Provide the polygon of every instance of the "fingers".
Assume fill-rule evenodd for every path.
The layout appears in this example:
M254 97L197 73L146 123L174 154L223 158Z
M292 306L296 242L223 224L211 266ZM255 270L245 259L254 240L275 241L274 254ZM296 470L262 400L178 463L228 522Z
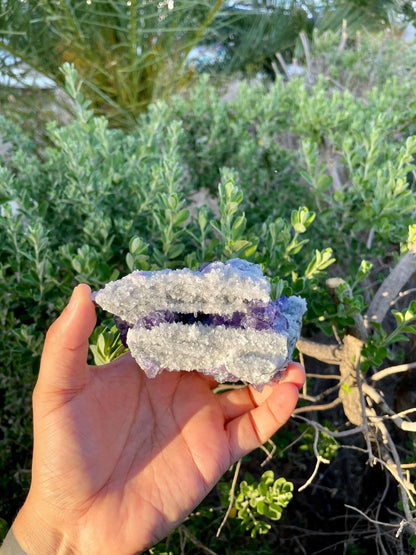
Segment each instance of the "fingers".
M232 402L228 406L228 415L234 413L235 417L226 424L226 429L228 434L231 457L235 461L264 443L282 426L286 423L295 408L298 399L299 389L304 383L304 370L299 364L291 363L284 379L273 386L266 389L261 394L245 389L232 392L236 394L241 393L240 402L235 394L232 398Z
M250 387L246 387L234 390L230 390L219 395L218 398L224 414L225 422L233 419L260 405L271 393L274 389L275 385L270 386L265 386L261 393ZM303 367L298 363L291 362L288 366L285 375L279 383L294 383L299 389L303 386L305 379L305 373Z
M82 284L74 289L70 302L59 317L52 325L47 333L43 351L37 387L38 391L52 393L74 393L84 388L87 372L88 339L94 328L96 322L95 309L90 297L91 293L89 286Z

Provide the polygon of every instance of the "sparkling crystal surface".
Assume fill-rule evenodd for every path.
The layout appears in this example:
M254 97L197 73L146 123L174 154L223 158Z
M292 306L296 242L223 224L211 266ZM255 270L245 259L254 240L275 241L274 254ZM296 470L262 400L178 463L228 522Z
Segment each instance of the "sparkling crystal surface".
M270 284L263 275L260 266L240 259L233 259L226 262L216 262L202 265L196 272L187 269L179 270L163 270L156 272L136 272L108 285L94 295L96 303L114 314L121 338L148 377L153 377L162 371L196 370L212 376L219 382L247 381L260 390L266 383L281 378L289 361L300 333L302 318L307 303L301 298L283 296L275 300L270 300Z

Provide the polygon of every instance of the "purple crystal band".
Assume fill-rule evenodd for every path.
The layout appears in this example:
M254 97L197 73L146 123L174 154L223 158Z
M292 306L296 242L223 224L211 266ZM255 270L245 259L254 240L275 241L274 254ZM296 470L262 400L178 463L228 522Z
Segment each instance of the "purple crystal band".
M247 313L236 312L231 315L210 314L200 313L195 314L191 313L186 314L173 312L169 310L161 310L152 312L145 316L138 319L134 327L144 328L149 330L160 325L162 323L180 323L187 325L199 324L209 326L219 326L232 327L244 329L268 330L272 330L279 333L288 330L288 322L283 313L288 304L288 298L284 295L274 301L270 301L266 303L255 301L247 303ZM124 345L126 345L127 330L133 326L115 316L115 323L120 333L120 337Z

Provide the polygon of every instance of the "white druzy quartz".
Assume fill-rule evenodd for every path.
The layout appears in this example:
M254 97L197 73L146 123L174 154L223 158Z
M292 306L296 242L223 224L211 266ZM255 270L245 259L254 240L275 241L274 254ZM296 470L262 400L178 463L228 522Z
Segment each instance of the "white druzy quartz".
M238 264L214 262L201 271L193 271L186 268L177 270L143 271L135 271L119 280L108 283L104 288L96 293L95 302L108 311L118 316L130 324L134 324L138 318L156 310L167 309L177 313L231 314L237 311L244 311L248 301L254 299L266 302L270 299L270 284L263 275L259 266L239 259L233 259L238 260Z

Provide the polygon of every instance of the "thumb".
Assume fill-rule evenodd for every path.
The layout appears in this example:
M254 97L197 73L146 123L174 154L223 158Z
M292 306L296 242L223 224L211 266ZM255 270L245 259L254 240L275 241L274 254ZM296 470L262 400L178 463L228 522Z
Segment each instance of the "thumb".
M94 328L96 321L95 311L91 296L91 290L88 285L81 284L74 289L69 303L56 321L52 325L47 332L43 350L38 381L36 388L38 392L49 393L59 393L72 395L82 390L86 382L87 372L88 339Z

